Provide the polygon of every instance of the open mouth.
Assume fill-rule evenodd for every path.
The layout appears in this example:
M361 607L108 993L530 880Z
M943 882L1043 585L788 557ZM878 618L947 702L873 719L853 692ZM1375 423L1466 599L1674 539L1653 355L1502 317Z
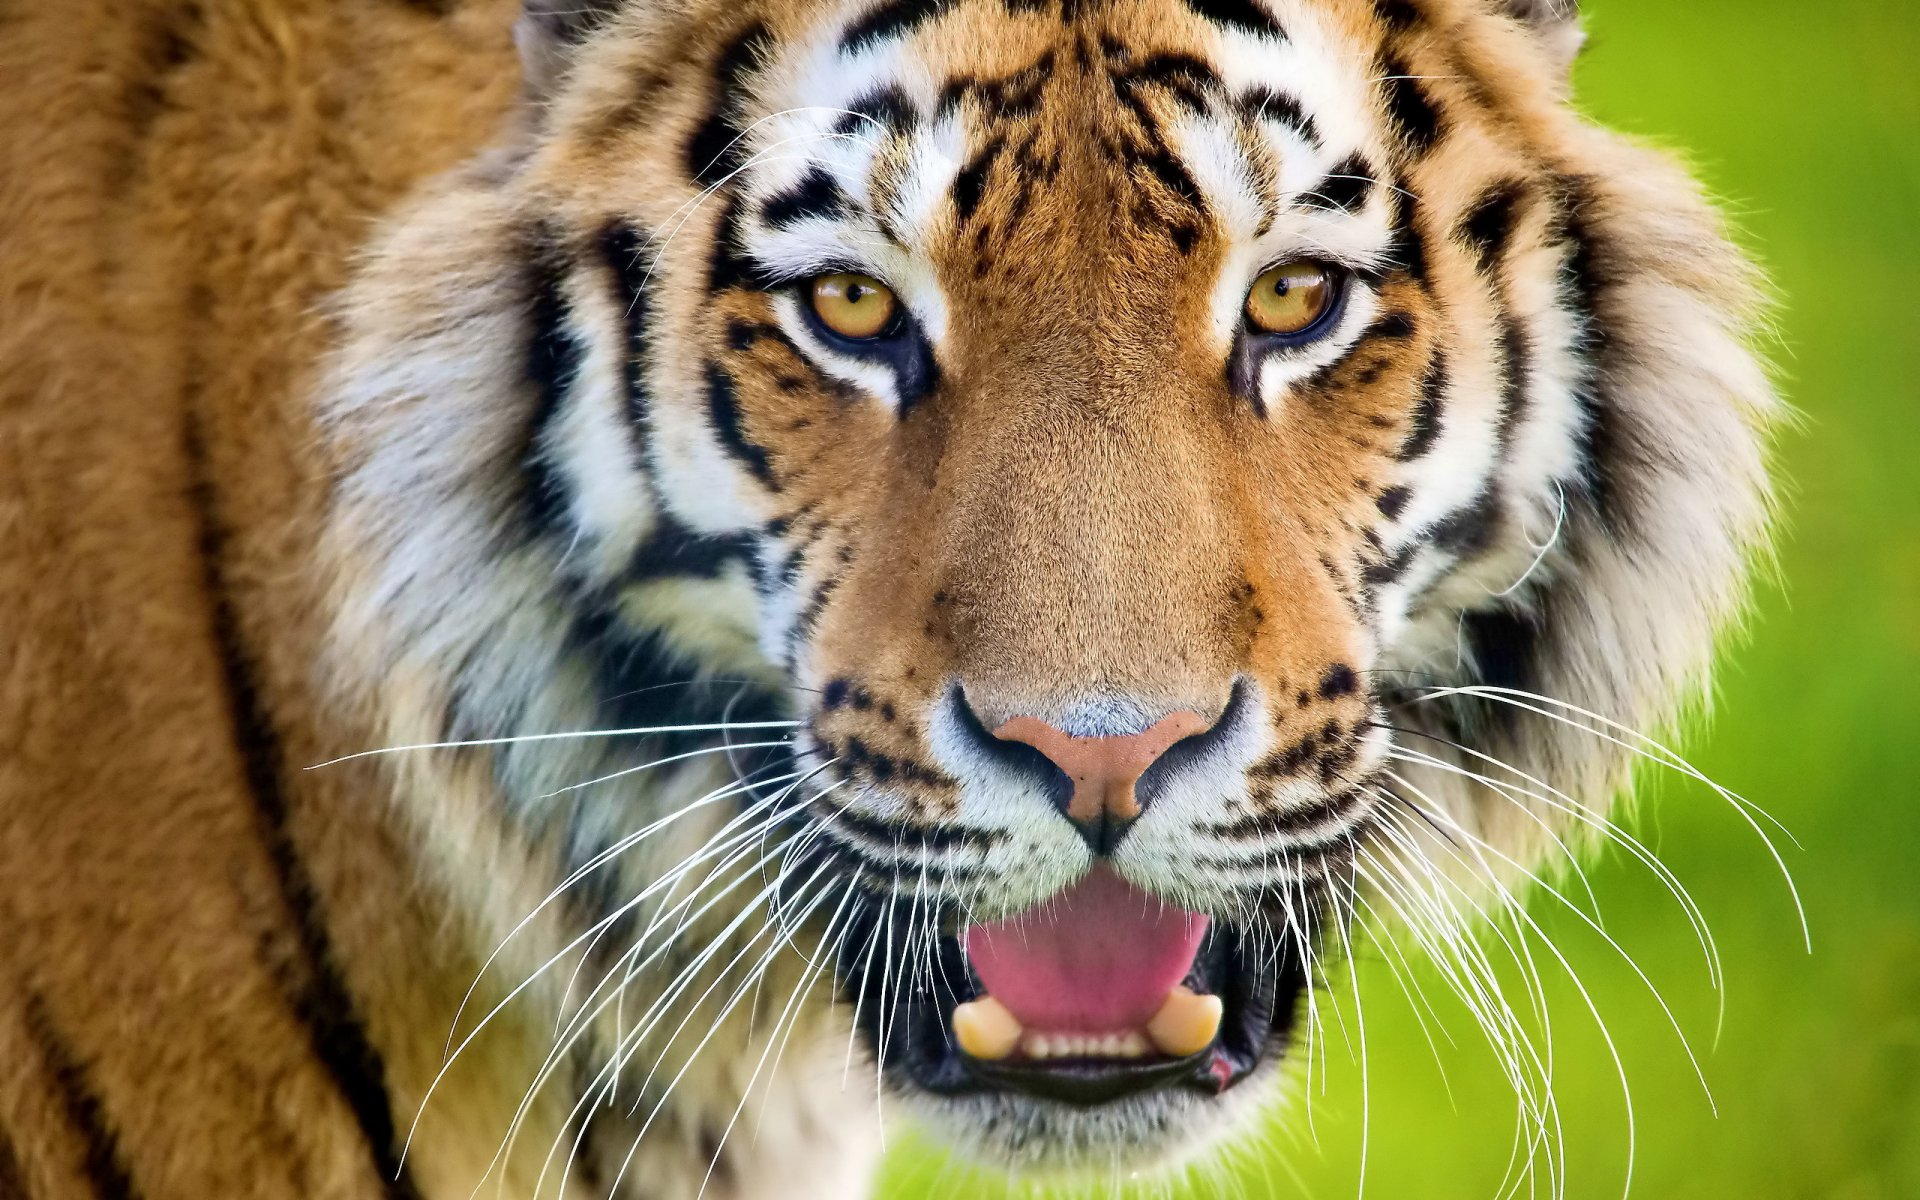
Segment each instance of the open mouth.
M1159 1088L1188 1088L1215 1095L1234 1086L1285 1045L1307 976L1293 939L1255 939L1233 925L1177 907L1132 885L1105 867L1097 867L1068 889L1011 918L940 933L932 970L902 943L891 956L876 953L873 939L854 939L856 950L843 951L843 976L854 993L856 1018L890 1070L901 1071L929 1092L952 1095L991 1090L1014 1091L1075 1106L1096 1106ZM883 917L875 920L874 936L888 941Z

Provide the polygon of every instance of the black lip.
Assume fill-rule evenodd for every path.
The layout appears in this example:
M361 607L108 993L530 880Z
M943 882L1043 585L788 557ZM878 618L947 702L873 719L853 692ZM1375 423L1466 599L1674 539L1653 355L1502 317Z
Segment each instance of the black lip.
M904 973L901 965L926 954L924 935L913 957L898 935L890 958L883 952L889 929L909 928L902 901L877 899L857 921L865 927L843 942L839 973L844 1000L853 1006L857 1028L892 1078L933 1094L954 1096L1008 1091L1078 1107L1095 1107L1149 1091L1180 1088L1215 1096L1243 1081L1269 1057L1284 1052L1291 1039L1298 1000L1311 981L1296 948L1276 954L1271 946L1256 947L1235 928L1216 922L1197 956L1186 985L1222 997L1224 1012L1221 1033L1210 1048L1179 1060L1072 1060L984 1062L961 1053L950 1037L952 1009L982 992L953 933L939 935L933 963ZM888 904L903 905L889 922Z
M1130 1062L1095 1060L1036 1063L1029 1061L1003 1063L987 1062L960 1055L969 1074L982 1083L1082 1107L1095 1107L1138 1093L1190 1081L1209 1068L1215 1052L1211 1047L1197 1054L1178 1060L1143 1060Z

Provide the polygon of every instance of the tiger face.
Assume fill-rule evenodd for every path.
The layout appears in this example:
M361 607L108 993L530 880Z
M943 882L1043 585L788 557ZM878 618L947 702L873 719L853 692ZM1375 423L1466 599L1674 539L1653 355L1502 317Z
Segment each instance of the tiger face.
M1456 915L1528 870L1582 815L1516 778L1600 805L1620 779L1619 748L1566 729L1558 699L1636 727L1661 720L1737 600L1743 561L1764 520L1764 380L1742 347L1745 275L1683 180L1575 120L1562 103L1574 28L1554 7L1475 0L789 0L529 12L520 28L537 102L515 144L421 205L362 285L364 342L341 367L347 428L371 396L464 390L493 398L367 417L342 504L389 567L364 620L386 625L435 579L434 618L469 630L438 733L555 726L555 712L626 713L701 746L717 724L795 722L772 756L741 760L742 802L789 835L769 904L817 930L837 998L886 1081L948 1138L1024 1168L1155 1163L1228 1133L1280 1077L1321 959L1365 904ZM471 503L471 536L391 527L407 491L422 504ZM659 791L568 832L575 861L605 851ZM368 421L406 423L404 459ZM502 264L490 278L435 237ZM474 425L428 449L455 410ZM501 787L536 790L509 766Z

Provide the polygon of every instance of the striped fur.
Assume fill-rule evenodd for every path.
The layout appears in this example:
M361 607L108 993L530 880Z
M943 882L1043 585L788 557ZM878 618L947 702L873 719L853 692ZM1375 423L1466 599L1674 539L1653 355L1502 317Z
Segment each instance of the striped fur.
M1765 533L1771 388L1751 351L1757 284L1690 181L1665 160L1584 123L1564 103L1579 27L1565 5L1511 0L755 0L750 4L529 3L515 26L523 94L502 87L510 17L495 4L294 21L296 44L367 32L376 65L447 113L385 132L373 99L341 116L346 169L379 182L336 204L312 168L286 228L266 228L239 272L200 284L212 321L242 322L250 287L278 297L244 334L137 341L181 388L172 482L199 655L180 685L224 784L177 766L157 776L240 848L207 905L267 906L229 940L157 940L207 972L165 998L189 1012L227 971L253 1007L212 1007L185 1045L224 1039L289 1087L286 1111L323 1149L228 1105L187 1131L151 1113L102 1030L137 997L78 1002L68 933L28 939L0 1016L0 1051L35 1065L0 1093L0 1193L215 1195L226 1145L261 1195L460 1196L491 1175L520 1195L857 1196L876 1148L876 1093L974 1154L1029 1172L1165 1163L1227 1137L1277 1089L1284 1044L1251 1082L1213 1098L1160 1092L1093 1110L916 1088L846 946L935 953L891 925L1007 915L1085 872L1090 854L1037 783L984 753L968 728L1032 714L1079 735L1130 732L1179 707L1221 716L1211 752L1171 773L1113 863L1187 907L1258 924L1294 902L1352 912L1354 887L1499 893L1584 832L1553 802L1469 779L1489 755L1601 812L1628 777L1627 752L1496 690L1546 694L1633 729L1660 729L1697 694ZM1347 283L1326 335L1297 346L1248 338L1238 324L1247 286L1268 264L1303 255L1335 264ZM796 284L849 268L885 278L912 318L883 353L837 343L808 318ZM246 62L249 28L154 5L183 55ZM210 71L205 94L165 90L187 161L234 98ZM113 784L36 768L13 795L126 788L159 743L129 737ZM45 803L0 821L1 872L53 830L78 838ZM78 702L36 761L77 758L93 711ZM160 871L218 876L166 822ZM190 274L198 226L139 231ZM136 292L98 337L186 298ZM307 773L294 768L370 747L428 746ZM29 367L43 355L27 322L0 349ZM313 239L299 264L272 254L274 234ZM1492 852L1463 864L1448 829ZM143 492L110 525L132 539ZM239 191L271 214L269 178ZM191 1149L159 1163L148 1137Z

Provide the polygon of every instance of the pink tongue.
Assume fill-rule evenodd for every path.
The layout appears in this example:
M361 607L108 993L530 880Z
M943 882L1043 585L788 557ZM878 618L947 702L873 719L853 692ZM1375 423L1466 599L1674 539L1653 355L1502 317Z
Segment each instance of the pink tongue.
M970 961L989 993L1001 1001L1028 1030L1064 1032L1111 1032L1142 1028L1191 968L1209 918L1182 910L1136 888L1106 868L1097 866L1077 884L1011 919L966 928L963 941Z

